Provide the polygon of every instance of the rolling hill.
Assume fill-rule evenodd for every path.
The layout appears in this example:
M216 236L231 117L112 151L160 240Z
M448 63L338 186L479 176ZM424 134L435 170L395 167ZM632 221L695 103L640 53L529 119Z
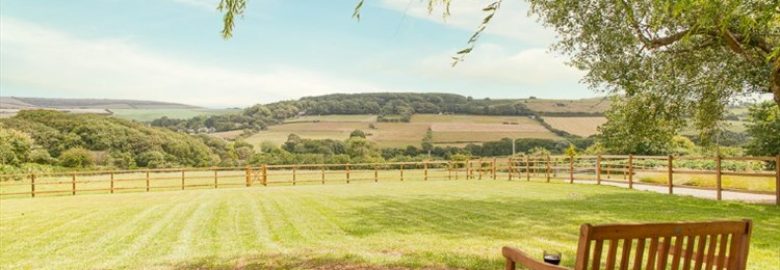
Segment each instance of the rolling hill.
M39 108L62 109L196 109L201 107L176 103L153 101L139 100L115 99L82 99L60 98L13 97L5 97L0 97L0 108L7 109L32 109Z

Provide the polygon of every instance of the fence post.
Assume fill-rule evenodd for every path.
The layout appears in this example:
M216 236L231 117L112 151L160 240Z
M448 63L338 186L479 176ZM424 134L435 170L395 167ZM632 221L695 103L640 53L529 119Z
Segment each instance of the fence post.
M494 156L492 163L492 179L495 180L496 180L496 161L497 161L495 157Z
M629 189L632 189L633 187L633 154L630 154L628 160L628 183Z
M250 177L251 171L250 173L250 168L251 167L247 166L245 168L245 183L246 187L250 187L251 184L250 179L251 175Z
M110 193L113 194L114 192L114 174L112 171L110 174Z
M459 172L458 168L452 168L455 169L455 180L459 180ZM456 162L457 165L460 162ZM464 164L464 169L465 167L465 162Z
M722 169L721 165L722 161L720 154L719 153L716 157L716 182L717 196L717 200L721 200L722 198Z
M602 159L601 155L598 155L597 157L596 170L596 175L597 185L600 185L601 181L601 159Z
M447 164L448 176L448 180L452 180L452 162L450 161L449 160Z
M510 158L506 161L508 161L507 170L508 168L508 180L511 181L512 179L513 170L513 166L512 162L513 162L512 158Z
M550 157L551 156L547 155L546 160L546 180L549 184L550 180L551 166L550 161Z
M185 171L183 168L181 171L181 189L184 190L185 188Z
M573 184L574 178L574 155L572 155L571 157L570 155L570 161L569 163L570 167L570 184Z
M146 170L146 191L149 192L150 190L150 174L149 170Z
M323 166L325 165L321 166L321 184L325 185L325 166Z
M670 155L668 157L668 184L669 194L673 194L673 157L674 156Z
M293 166L292 169L292 184L295 185L296 185L296 167L298 166Z
M218 189L218 172L217 168L213 168L214 170L214 188L217 189Z
M530 181L530 174L531 176L530 169L530 160L528 155L526 155L525 158L526 176L526 180L529 181Z
M424 181L427 181L428 179L428 164L426 159L424 162L423 160L424 170Z
M478 162L477 170L478 172L478 180L481 180L483 175L483 169L482 171L483 165L483 163L481 157Z
M36 177L35 173L31 173L30 177L31 181L31 197L35 198L35 183Z
M76 195L76 175L74 172L72 175L72 195Z
M347 163L346 164L346 183L349 184L350 182L350 169L349 165L351 164Z
M374 179L375 183L378 182L378 168L376 164L374 166Z
M780 155L779 155L777 156L776 157L775 169L776 171L776 205L780 206Z
M267 165L265 164L263 164L262 169L262 178L263 186L267 186Z
M400 181L404 181L403 164L400 164Z
M467 160L466 163L466 180L469 180L471 177L472 169L472 164L471 160Z

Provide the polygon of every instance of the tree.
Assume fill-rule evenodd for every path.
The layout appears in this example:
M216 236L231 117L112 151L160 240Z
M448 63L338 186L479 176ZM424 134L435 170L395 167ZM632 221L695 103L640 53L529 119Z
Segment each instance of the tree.
M769 102L766 102L756 105L749 109L749 123L746 125L747 131L751 138L747 146L748 153L752 155L780 155L780 108L777 104L773 104Z
M355 129L357 130L352 131L349 137L351 138L354 137L366 138L366 133L361 130Z
M373 142L371 142L364 138L358 136L349 138L346 142L346 153L352 158L362 158L378 156L378 152Z
M614 99L611 108L606 112L607 122L598 128L599 132L597 139L599 147L613 154L643 154L650 155L667 153L671 146L672 139L677 131L681 128L684 123L681 119L667 113L665 108L647 104L656 104L649 100L657 97L643 94L637 98L623 100Z
M571 56L573 66L588 72L583 80L593 88L604 88L610 93L623 95L627 99L644 99L644 108L656 108L665 112L648 115L648 123L667 120L670 115L680 118L691 115L702 138L711 137L717 130L717 122L723 117L728 100L746 93L774 93L775 101L780 104L780 38L777 34L780 24L777 1L670 1L581 1L575 0L555 1L549 0L537 1L531 0L531 10L540 16L543 22L557 30L561 38L554 48ZM646 99L649 94L657 98Z
M0 126L0 165L18 165L22 163L27 162L28 158L29 152L33 144L33 139L28 135L22 132L12 129L7 129Z
M429 126L422 140L421 144L421 148L424 152L429 153L433 148L433 134L432 130Z
M565 154L566 156L573 157L577 155L577 148L573 144L569 144L568 148L566 149Z

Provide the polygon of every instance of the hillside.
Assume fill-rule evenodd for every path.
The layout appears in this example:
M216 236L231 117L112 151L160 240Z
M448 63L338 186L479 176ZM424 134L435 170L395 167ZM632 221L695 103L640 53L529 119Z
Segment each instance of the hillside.
M0 137L2 141L0 149L2 161L1 165L18 165L29 163L60 165L71 167L84 167L88 165L106 166L123 168L183 166L206 166L224 163L230 158L227 154L227 145L224 141L206 136L194 136L165 129L152 127L136 122L94 114L73 114L48 110L25 110L10 118L0 119Z
M30 109L39 108L62 109L155 109L194 109L200 107L183 104L155 101L116 99L82 99L60 98L46 98L24 97L0 97L0 108L7 109Z

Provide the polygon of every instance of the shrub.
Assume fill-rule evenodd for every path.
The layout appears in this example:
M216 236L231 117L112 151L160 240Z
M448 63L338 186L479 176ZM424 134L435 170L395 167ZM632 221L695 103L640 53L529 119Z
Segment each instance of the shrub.
M147 151L138 155L136 162L139 167L157 168L161 168L169 166L166 161L166 157L164 153L157 151Z
M65 167L76 168L83 168L93 166L94 162L91 152L83 148L72 148L65 151L61 154L59 158L61 165Z
M53 164L57 161L53 158L52 158L48 151L44 149L35 149L30 152L29 157L29 161L34 163L41 164Z
M350 138L355 137L366 138L366 133L361 130L355 130L351 132L350 137Z

